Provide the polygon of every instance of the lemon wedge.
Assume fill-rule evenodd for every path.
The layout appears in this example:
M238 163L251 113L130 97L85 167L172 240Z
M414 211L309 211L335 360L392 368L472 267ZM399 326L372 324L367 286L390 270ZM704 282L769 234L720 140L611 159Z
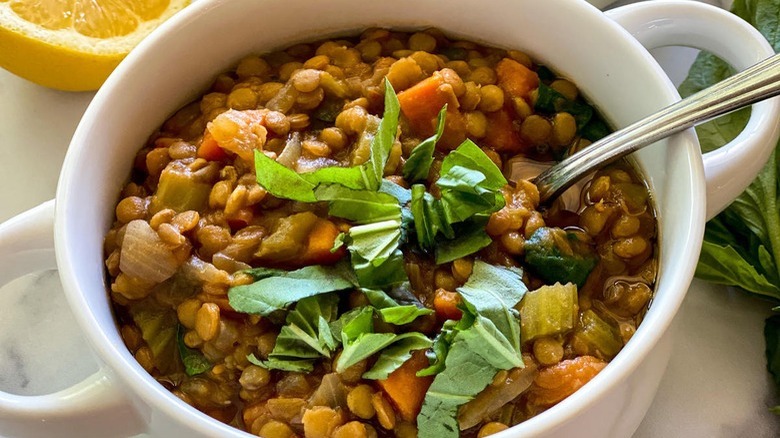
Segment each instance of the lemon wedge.
M61 90L80 91L97 89L116 66L136 44L162 22L187 5L190 0L0 0L0 66L19 76L41 85Z

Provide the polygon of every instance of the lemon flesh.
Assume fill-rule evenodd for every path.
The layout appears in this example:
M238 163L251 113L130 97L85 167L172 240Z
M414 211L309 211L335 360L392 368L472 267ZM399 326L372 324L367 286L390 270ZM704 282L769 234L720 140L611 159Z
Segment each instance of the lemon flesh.
M116 66L136 44L162 22L187 5L190 0L0 0L0 66L19 76L41 85L61 90L76 91L96 90Z

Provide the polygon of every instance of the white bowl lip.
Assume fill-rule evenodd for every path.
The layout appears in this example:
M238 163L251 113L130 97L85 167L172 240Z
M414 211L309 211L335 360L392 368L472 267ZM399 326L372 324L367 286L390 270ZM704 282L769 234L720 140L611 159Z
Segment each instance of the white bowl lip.
M71 265L67 249L74 245L75 237L66 233L70 226L68 192L73 191L79 163L84 163L88 148L82 148L99 118L102 106L109 105L114 94L119 93L123 79L151 52L160 50L168 35L175 33L182 25L231 0L199 0L164 23L137 46L117 68L98 92L85 113L74 134L65 158L56 194L55 227L55 248L60 275L69 304L74 311L77 320L101 360L151 408L182 421L186 421L190 427L204 434L212 435L216 432L223 436L253 436L211 418L179 399L152 378L127 352L123 345L116 345L109 339L80 291L78 278ZM678 291L665 299L663 308L658 311L658 302L654 305L632 339L609 365L583 388L550 409L496 436L532 435L552 430L568 421L603 397L609 390L625 381L666 332L681 304L692 278L704 231L706 190L704 183L704 172L696 136L692 129L668 138L678 148L684 148L692 166L689 177L693 194L687 224L675 224L689 228L688 240L680 259L689 261L686 266L676 268L676 275L670 276L667 288ZM627 31L611 20L603 17L600 24L633 47L633 54L662 81L666 82L664 98L670 103L679 99L679 95L664 72L642 45L633 39ZM595 20L597 9L584 1L570 4Z

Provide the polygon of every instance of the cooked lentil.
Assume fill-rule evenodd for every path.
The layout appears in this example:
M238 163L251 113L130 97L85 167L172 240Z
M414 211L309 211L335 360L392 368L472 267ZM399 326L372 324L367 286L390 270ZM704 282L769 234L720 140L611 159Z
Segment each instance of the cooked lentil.
M444 136L438 144L428 182L437 179L444 154L469 137L509 176L523 159L550 161L588 145L574 115L564 110L551 113L536 110L537 88L521 93L505 79L501 64L534 72L539 67L523 51L494 49L466 41L453 41L434 29L411 34L372 28L356 38L300 44L281 52L243 58L233 71L218 75L207 94L173 114L139 151L132 176L115 208L116 222L104 239L111 294L124 342L141 366L181 399L218 420L264 437L416 437L418 430L385 390L363 376L376 358L363 359L337 374L334 369L336 357L321 359L312 373L270 370L249 362L248 355L267 360L277 341L281 324L272 318L235 312L226 295L228 288L254 281L243 270L261 265L291 269L319 262L300 258L311 245L307 238L315 225L345 233L351 224L329 216L322 206L277 199L256 182L252 158L255 149L300 172L331 166L358 165L368 161L370 136L382 115L385 77L399 93L432 78L439 84L430 91L443 97L449 106ZM581 205L540 208L537 187L522 179L502 189L505 206L491 215L485 228L493 243L478 253L441 265L409 253L405 262L416 300L432 309L438 295L446 305L460 302L456 290L468 280L476 259L503 266L522 266L527 242L542 227L561 227L579 238L599 261L577 293L578 309L574 328L522 342L524 361L536 377L529 388L482 416L479 424L462 431L464 436L481 437L499 432L546 409L579 387L564 392L550 383L566 377L569 365L581 361L577 386L591 377L615 354L592 342L593 323L614 332L618 350L633 335L652 297L656 258L656 224L647 190L632 167L623 163L597 174L583 189ZM155 245L157 281L128 273L123 243L128 225L136 220L147 223ZM414 147L433 132L435 112L422 125L403 115L384 177L408 189L400 170ZM211 364L211 369L192 376L185 374L178 347L193 349ZM523 368L498 371L485 393L498 392L523 375ZM544 83L571 101L583 102L575 83L556 77ZM413 322L412 329L434 336L445 319L438 315ZM353 309L369 304L365 294L354 290L341 304ZM529 268L523 278L531 291L546 283ZM377 331L407 330L379 321L375 325ZM576 251L563 240L563 251ZM317 393L327 383L328 395Z

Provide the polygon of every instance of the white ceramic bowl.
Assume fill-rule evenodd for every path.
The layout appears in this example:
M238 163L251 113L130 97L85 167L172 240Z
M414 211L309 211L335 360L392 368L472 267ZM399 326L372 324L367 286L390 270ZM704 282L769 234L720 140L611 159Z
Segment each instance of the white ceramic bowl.
M104 280L102 239L111 222L115 202L138 150L153 130L176 109L202 92L216 75L250 52L267 52L296 42L352 33L373 26L407 29L438 27L453 36L521 50L573 80L615 126L624 126L680 98L671 83L635 36L650 47L673 44L692 45L718 53L740 70L772 54L771 48L756 31L727 12L695 2L648 2L618 9L607 16L581 0L398 0L391 2L348 0L200 0L157 30L128 56L97 94L74 135L62 171L55 203L49 202L0 226L0 266L5 266L1 282L45 264L54 246L60 274L71 308L103 366L98 373L70 389L46 396L24 397L0 393L0 430L11 436L125 436L145 432L158 436L246 436L241 432L205 416L173 396L144 371L124 346L113 318ZM660 272L655 296L647 316L626 348L590 383L557 406L513 428L500 436L532 436L625 437L634 432L653 398L671 350L664 335L690 283L699 252L705 219L724 207L755 177L777 140L780 109L777 100L755 105L748 128L733 144L702 159L693 131L686 132L641 151L637 156L657 203L660 235Z

